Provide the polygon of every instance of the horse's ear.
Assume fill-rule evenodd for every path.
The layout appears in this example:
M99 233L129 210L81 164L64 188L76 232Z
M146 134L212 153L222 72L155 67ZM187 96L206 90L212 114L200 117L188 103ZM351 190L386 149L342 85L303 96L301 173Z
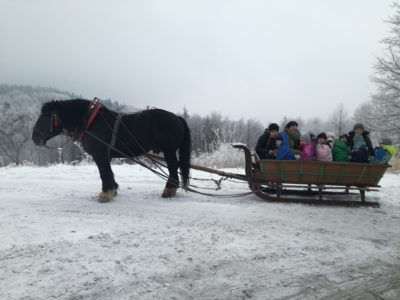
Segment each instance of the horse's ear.
M57 111L58 103L58 101L52 100L52 101L45 103L42 108L42 113L51 113Z

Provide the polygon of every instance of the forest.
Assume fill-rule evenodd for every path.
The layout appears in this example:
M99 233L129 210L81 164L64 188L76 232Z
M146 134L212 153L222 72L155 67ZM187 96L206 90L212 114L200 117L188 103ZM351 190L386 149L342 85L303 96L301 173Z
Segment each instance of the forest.
M352 124L356 122L363 122L370 131L372 137L375 142L385 134L389 133L397 145L400 125L398 120L399 106L393 101L391 106L382 103L384 96L379 94L373 99L362 104L351 114L342 103L336 108L327 119L316 118L304 119L299 116L282 116L281 120L263 120L247 119L233 120L219 112L211 112L204 116L190 111L185 106L181 111L176 113L186 119L191 130L193 157L208 157L221 148L227 149L230 143L241 142L253 148L258 139L270 122L276 122L283 128L288 121L295 120L299 123L299 128L302 133L310 132L317 134L321 131L335 132L337 135L345 133L352 129ZM62 162L67 163L76 163L88 157L79 146L70 141L64 136L59 136L48 141L49 148L35 146L31 140L32 128L39 114L42 104L48 101L70 99L83 97L68 91L63 91L53 88L38 87L15 85L0 85L0 167L12 164L18 165L22 164L45 165ZM102 103L109 108L119 112L128 113L142 110L108 99L101 99ZM226 150L223 155L229 155L229 150Z

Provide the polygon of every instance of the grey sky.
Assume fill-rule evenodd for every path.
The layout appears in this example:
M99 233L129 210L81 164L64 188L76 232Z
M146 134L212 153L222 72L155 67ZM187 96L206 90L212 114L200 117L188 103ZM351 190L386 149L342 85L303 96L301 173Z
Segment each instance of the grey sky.
M391 15L390 0L287 0L241 1L225 0L178 1L64 0L0 0L0 82L49 86L78 93L87 98L98 96L130 104L136 107L155 106L176 112L186 106L191 113L205 114L212 111L218 111L235 119L252 117L263 121L278 121L285 115L293 117L300 116L306 118L316 116L326 117L341 101L352 111L358 104L369 99L375 87L370 81L376 56L382 54L382 45L378 42L388 34L388 26L382 21Z

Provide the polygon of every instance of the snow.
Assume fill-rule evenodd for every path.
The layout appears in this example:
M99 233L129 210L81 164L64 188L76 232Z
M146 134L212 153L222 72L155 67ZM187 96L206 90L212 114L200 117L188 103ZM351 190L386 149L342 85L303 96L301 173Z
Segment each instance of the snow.
M231 146L238 145L242 145L246 146L245 144L237 143L233 144L225 143L221 143L216 150L211 153L205 152L197 156L192 159L192 163L197 165L214 168L228 168L226 167L233 168L244 167L244 155L243 151L240 151Z
M247 299L319 299L324 297L371 299L371 294L386 299L398 299L400 295L400 222L399 175L387 174L382 180L382 191L368 193L366 197L376 199L381 203L381 208L360 208L324 207L293 204L268 203L253 195L229 199L220 199L179 191L175 199L161 199L164 182L147 170L134 165L114 165L113 169L120 187L118 196L111 203L101 204L96 201L101 184L96 167L92 165L80 166L56 165L48 167L0 167L0 299ZM248 192L246 183L226 180L222 184L222 190L214 193ZM195 185L215 187L214 182L194 181ZM192 176L198 178L211 178L207 173L193 172Z

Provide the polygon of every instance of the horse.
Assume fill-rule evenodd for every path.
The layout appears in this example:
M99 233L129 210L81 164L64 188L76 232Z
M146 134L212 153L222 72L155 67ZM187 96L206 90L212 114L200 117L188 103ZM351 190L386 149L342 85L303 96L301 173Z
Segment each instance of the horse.
M112 158L128 157L135 157L143 155L152 150L156 153L163 152L169 174L168 179L162 194L163 198L174 197L179 186L178 168L180 168L181 177L184 189L188 186L189 179L191 152L191 134L185 119L165 110L153 108L130 114L119 114L105 107L95 100L91 101L83 99L72 99L68 100L51 101L43 104L40 114L33 128L32 139L37 146L46 146L46 142L57 135L66 134L81 144L86 152L91 155L98 168L102 184L102 191L98 197L99 202L109 202L116 194L119 186L115 180L110 162ZM177 151L179 155L179 162L177 156Z

